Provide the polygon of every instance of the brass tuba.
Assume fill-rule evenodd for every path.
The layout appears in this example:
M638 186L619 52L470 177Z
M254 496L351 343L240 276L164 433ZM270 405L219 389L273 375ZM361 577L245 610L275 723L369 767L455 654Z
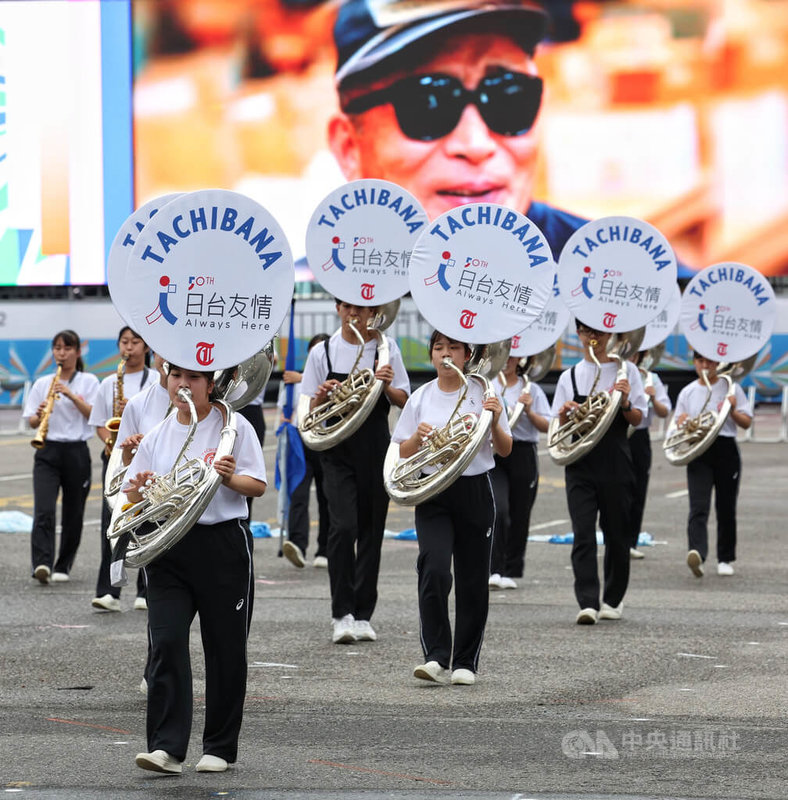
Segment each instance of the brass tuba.
M510 342L506 340L492 345L474 346L468 365L469 374L464 374L448 357L442 362L457 371L463 384L459 399L446 425L432 433L415 454L405 459L399 459L399 443L393 442L389 445L384 464L385 488L390 497L399 505L414 506L430 499L451 485L464 471L476 455L487 437L492 421L492 413L484 408L479 416L457 413L467 393L469 380L476 380L483 386L485 399L495 394L488 377L498 372L508 356ZM436 470L428 474L423 473L426 467Z
M752 370L758 354L756 353L743 361L720 365L717 376L726 383L727 389L723 403L719 410L709 409L708 405L712 395L712 386L704 369L701 374L701 379L707 390L707 398L701 411L697 416L687 419L680 425L676 425L674 417L663 441L663 450L668 461L675 466L684 466L705 452L715 440L731 411L730 398L734 391L734 384Z
M383 382L376 379L372 368L357 369L365 344L364 338L356 326L351 323L351 327L358 340L358 350L355 362L348 376L333 392L327 401L314 408L310 408L312 398L302 394L299 398L297 410L297 425L304 444L313 450L320 451L330 449L356 432L366 420L379 399L384 387ZM383 332L393 322L401 302L397 299L380 307L376 313L369 321L368 328L377 339L377 366L381 367L389 363L389 348L387 339Z
M592 359L596 365L596 376L587 399L574 410L563 426L557 416L551 419L548 431L548 450L553 460L560 465L568 465L582 457L595 447L607 431L619 410L622 395L617 389L610 392L596 390L601 372L601 366L592 349L596 343L593 339L589 344L589 351ZM617 334L611 338L606 355L618 362L616 382L627 377L627 359L638 350L646 328L642 327L632 331Z
M31 441L31 445L36 449L40 449L44 447L46 443L46 437L48 432L49 420L54 407L54 403L56 399L55 385L59 382L63 366L59 363L47 393L44 410L41 417L36 433Z

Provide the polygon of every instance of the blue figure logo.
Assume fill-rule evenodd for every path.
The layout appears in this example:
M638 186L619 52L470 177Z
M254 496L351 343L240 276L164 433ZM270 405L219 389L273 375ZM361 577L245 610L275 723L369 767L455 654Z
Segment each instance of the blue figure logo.
M163 289L159 294L159 301L153 312L146 316L146 320L148 324L152 324L162 317L171 325L175 325L178 318L169 310L167 298L168 294L177 292L177 284L171 284L168 276L162 276L159 281Z
M451 253L448 251L444 251L442 255L444 263L441 263L436 272L424 280L425 285L430 286L438 282L444 291L448 291L451 287L446 278L446 270L455 265L455 260L451 258Z
M339 258L339 250L344 249L345 245L338 236L333 236L332 241L333 247L331 252L331 256L322 266L323 271L327 271L335 266L341 271L345 271L346 267Z

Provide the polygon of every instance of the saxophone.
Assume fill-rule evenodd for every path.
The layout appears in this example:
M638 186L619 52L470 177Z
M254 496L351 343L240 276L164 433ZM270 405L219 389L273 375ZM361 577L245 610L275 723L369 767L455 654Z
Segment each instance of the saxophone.
M118 364L117 369L116 384L113 390L113 406L112 417L108 419L104 426L110 433L105 442L105 452L108 457L110 455L114 447L117 431L119 430L123 408L124 394L124 379L126 364L128 359L128 355L123 355Z
M31 441L31 445L36 449L40 449L44 447L46 443L46 437L48 430L49 420L52 412L56 398L55 387L59 381L63 366L59 364L51 383L46 397L44 410L36 433L34 437Z

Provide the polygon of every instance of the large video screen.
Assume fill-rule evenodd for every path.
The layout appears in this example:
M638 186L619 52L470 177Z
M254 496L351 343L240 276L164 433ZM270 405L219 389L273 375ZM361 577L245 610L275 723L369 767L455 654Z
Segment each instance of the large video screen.
M133 189L131 99L131 0L84 0L75 3L56 0L20 0L0 3L0 286L92 285L105 283L106 256L117 229L133 208Z

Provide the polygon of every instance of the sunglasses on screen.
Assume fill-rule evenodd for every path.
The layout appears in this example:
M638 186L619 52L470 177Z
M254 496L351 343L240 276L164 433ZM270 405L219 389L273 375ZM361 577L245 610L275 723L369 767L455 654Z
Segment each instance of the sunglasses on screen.
M374 107L391 103L394 108L398 124L403 134L410 139L427 142L444 137L455 129L465 108L470 104L475 105L488 128L496 134L513 137L524 134L532 128L540 108L543 89L542 78L509 70L483 78L474 90L466 89L458 78L443 74L420 75L404 78L387 87L351 100L344 105L344 111L351 114L364 112Z

